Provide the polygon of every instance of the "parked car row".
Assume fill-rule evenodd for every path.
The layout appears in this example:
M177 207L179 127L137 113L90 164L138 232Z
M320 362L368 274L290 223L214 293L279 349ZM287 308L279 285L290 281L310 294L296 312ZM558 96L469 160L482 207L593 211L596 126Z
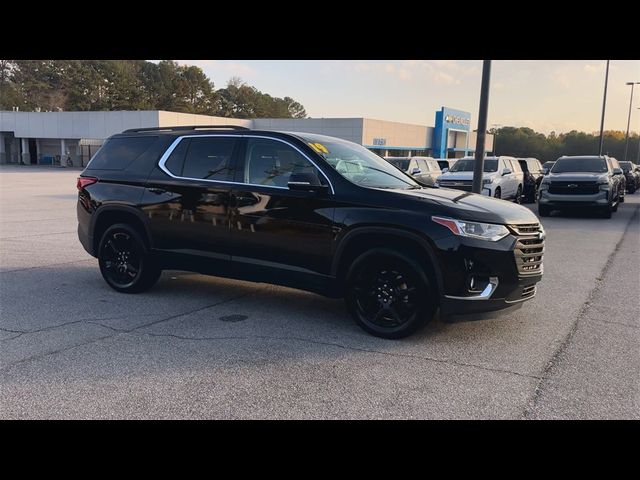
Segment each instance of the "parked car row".
M553 209L598 208L607 219L617 210L618 204L624 202L625 191L632 194L640 188L640 167L629 161L619 163L614 157L580 156L564 156L555 161L549 161L542 164L537 158L516 158L509 156L485 157L482 184L482 195L514 201L518 203L532 203L539 201L539 216L548 216ZM448 188L471 192L475 157L464 157L460 159L434 159L430 157L385 157L388 161L426 186ZM443 168L443 161L449 166ZM421 167L422 163L429 166Z
M539 216L544 217L550 215L551 211L557 209L586 209L599 211L604 218L611 218L613 212L617 211L619 204L624 202L626 189L632 194L638 188L640 176L635 165L630 162L624 162L626 171L621 166L615 158L607 156L562 156L551 167L548 174L544 176L539 188L538 207Z

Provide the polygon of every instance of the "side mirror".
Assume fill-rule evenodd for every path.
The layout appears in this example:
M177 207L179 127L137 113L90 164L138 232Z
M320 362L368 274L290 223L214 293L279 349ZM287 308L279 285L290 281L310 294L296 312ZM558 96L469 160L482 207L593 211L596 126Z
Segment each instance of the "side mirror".
M446 168L446 167L442 169L442 173L447 173L449 170L449 168Z
M322 185L319 181L318 176L312 173L291 173L287 186L290 190L299 191L315 192L319 193L328 191L328 186Z
M411 171L411 175L419 174L421 173L421 169L418 167L414 167Z
M613 175L619 175L623 173L623 170L621 168L617 167L613 168Z
M507 168L504 168L503 173L502 171L502 176L504 176L512 173L511 169Z
M541 169L541 171L543 175L547 175L549 172L549 168L545 167Z

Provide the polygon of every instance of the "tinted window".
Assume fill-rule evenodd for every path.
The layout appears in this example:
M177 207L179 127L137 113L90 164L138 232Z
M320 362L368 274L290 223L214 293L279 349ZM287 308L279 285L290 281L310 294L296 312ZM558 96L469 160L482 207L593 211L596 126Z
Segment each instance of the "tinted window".
M143 154L159 137L145 137L122 137L109 139L96 154L91 161L88 168L95 169L120 170L125 168L137 158Z
M308 173L318 175L318 182L323 183L314 165L296 150L284 143L275 140L248 138L244 171L244 181L249 184L282 187L286 187L291 173Z
M182 172L184 163L185 156L187 152L191 139L187 138L186 139L182 139L173 151L165 163L165 167L173 174L177 176L182 176Z
M561 158L556 161L551 169L551 173L576 172L586 172L603 173L608 171L606 162L603 158L591 157L576 157L572 158Z
M460 159L451 167L449 171L454 172L472 172L474 169L475 159ZM484 164L484 172L496 172L498 167L498 159L485 159Z
M182 176L192 178L228 181L232 180L231 159L234 147L237 139L228 137L197 137L191 139L187 152Z
M409 167L410 160L408 159L391 159L393 160L388 160L391 164L403 171L407 171Z
M539 173L541 169L541 165L540 164L537 160L533 159L531 160L527 160L526 162L527 170L533 173ZM523 168L524 170L524 165Z
M632 162L626 161L622 161L624 162L619 162L620 168L622 168L625 173L628 173L633 167L633 166Z

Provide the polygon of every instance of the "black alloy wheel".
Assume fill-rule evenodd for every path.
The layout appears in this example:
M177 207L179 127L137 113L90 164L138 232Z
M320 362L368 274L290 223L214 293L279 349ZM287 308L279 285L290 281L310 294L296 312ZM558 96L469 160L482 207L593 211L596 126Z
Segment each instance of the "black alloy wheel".
M499 187L497 187L494 193L494 197L500 199L501 197L501 188Z
M111 287L120 292L127 293L141 292L151 287L158 279L161 272L147 253L145 245L137 231L128 225L124 224L117 224L107 229L101 240L99 250L99 266L104 279Z
M392 254L370 256L355 267L348 286L347 305L357 324L371 334L385 338L401 338L409 335L431 320L435 311L434 292L430 291L429 283L423 272L417 271L410 260Z

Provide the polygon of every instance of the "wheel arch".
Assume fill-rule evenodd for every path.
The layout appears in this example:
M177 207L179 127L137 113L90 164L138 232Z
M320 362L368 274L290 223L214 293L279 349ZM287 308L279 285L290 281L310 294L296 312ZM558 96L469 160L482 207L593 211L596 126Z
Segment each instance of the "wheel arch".
M91 230L93 233L93 244L94 252L98 253L99 243L105 231L112 225L118 223L125 223L131 225L139 231L147 248L152 249L152 239L149 227L143 214L137 209L131 206L125 205L106 205L100 207L93 216L92 221Z
M443 280L438 261L433 249L427 239L411 231L395 228L372 226L358 227L345 234L336 248L331 269L331 273L342 286L349 272L351 266L358 257L375 248L387 248L396 249L404 255L415 256L429 278L436 286L439 296L443 290Z

